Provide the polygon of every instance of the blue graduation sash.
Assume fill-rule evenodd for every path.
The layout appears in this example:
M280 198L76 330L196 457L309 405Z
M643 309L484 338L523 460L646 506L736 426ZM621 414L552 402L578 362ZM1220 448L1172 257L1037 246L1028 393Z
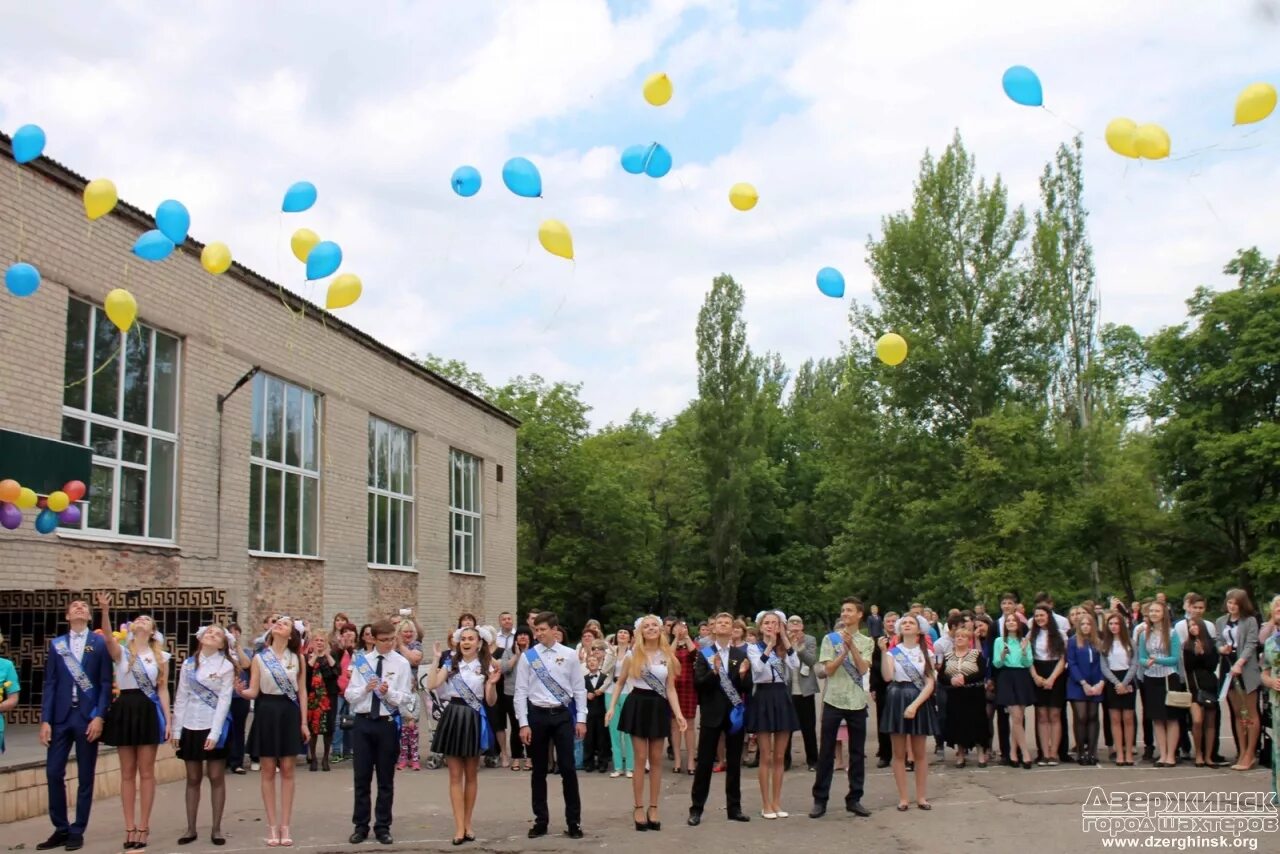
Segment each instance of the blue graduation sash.
M198 663L194 655L184 663L185 683L192 694L216 713L219 698L216 692L211 688L200 681L197 675ZM223 748L231 726L231 717L229 711L224 717L224 721L216 745L217 750ZM231 678L237 677L234 670Z
M560 684L550 673L535 646L526 651L525 657L538 679L557 701L568 708L572 719L576 721L576 703L573 693Z
M762 661L767 662L775 677L776 682L786 682L786 674L781 664L781 657L776 653L776 647L774 655L771 657L765 652L766 648L765 642L761 641L756 643L756 646L760 652Z
M852 662L846 655L842 663L842 667L850 677L861 687L861 676ZM834 654L838 657L843 653L843 643L840 634L836 632L832 632L827 636L832 645Z
M660 695L665 699L667 695L666 684L664 681L658 679L650 670L647 665L642 670L642 677L648 687Z
M66 637L61 636L54 639L52 643L54 650L60 655L78 688L80 692L88 702L93 703L96 692L95 688L85 673L80 663L76 658L70 648Z
M716 652L713 645L701 647L701 652L711 669L718 674L721 688L731 704L730 719L730 732L735 734L741 731L745 721L745 701L733 685L728 673L729 661L727 656L722 670L716 670L714 663Z
M381 681L373 668L367 660L362 650L356 654L353 664L360 673L366 683L376 683ZM398 708L388 703L380 696L379 701L391 712L390 716L394 721L398 731L402 729L402 718Z
M927 684L922 673L918 670L910 659L900 648L895 646L889 650L895 660L895 664L903 668L914 684L919 690L923 691Z
M479 699L459 673L448 676L448 683L456 696L469 706L469 708L480 717L480 747L483 752L491 749L493 744L493 736L489 722L488 716Z
M156 687L147 673L141 659L130 651L129 646L122 646L122 651L129 659L129 673L133 677L139 688L152 704L157 714L159 738L163 741L166 736L166 725L164 709L157 692Z
M270 646L266 646L258 655L260 660L284 695L288 697L295 705L299 705L299 698L295 681L290 679L282 663L274 653Z

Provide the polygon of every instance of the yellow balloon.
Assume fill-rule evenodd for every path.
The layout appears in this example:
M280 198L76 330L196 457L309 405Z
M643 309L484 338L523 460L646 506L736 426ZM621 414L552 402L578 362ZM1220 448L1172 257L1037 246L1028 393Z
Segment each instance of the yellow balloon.
M31 509L37 506L38 502L38 497L34 490L26 487L22 487L17 498L13 503L20 509Z
M347 307L352 304L362 295L362 283L359 277L350 273L343 273L334 278L328 288L326 298L326 309L330 310Z
M1266 83L1255 83L1246 87L1238 97L1235 109L1235 124L1239 125L1257 122L1266 118L1273 112L1277 105L1277 90L1273 85Z
M665 105L671 98L673 94L673 84L665 72L660 72L650 75L643 84L643 94L645 99L650 105L657 106Z
M1159 124L1145 124L1138 127L1134 135L1136 149L1139 156L1146 159L1156 160L1168 157L1171 149L1171 141L1169 135Z
M292 252L299 261L305 263L311 251L320 241L320 236L308 228L300 228L292 235L291 244Z
M50 493L47 499L46 504L48 508L58 514L69 507L70 501L69 496L61 490Z
M1137 124L1129 118L1116 118L1107 125L1105 132L1106 142L1111 149L1122 156L1136 159L1138 155L1136 144Z
M729 193L729 199L733 207L740 211L748 211L755 207L759 198L756 188L749 183L741 182L732 186Z
M205 246L201 254L201 264L207 272L216 275L224 273L230 266L232 262L232 256L229 248L225 243L215 242Z
M122 333L126 333L136 320L138 307L135 299L131 293L126 290L117 288L108 293L104 302L104 309L110 320Z
M904 338L896 333L889 332L883 335L876 342L876 352L881 361L890 366L896 366L906 359L908 346Z
M544 249L554 255L572 260L574 256L572 237L568 227L558 220L548 219L541 224L538 234L539 240Z
M91 220L96 220L110 212L118 204L118 195L116 187L112 181L100 178L90 181L85 187L83 196L86 215Z

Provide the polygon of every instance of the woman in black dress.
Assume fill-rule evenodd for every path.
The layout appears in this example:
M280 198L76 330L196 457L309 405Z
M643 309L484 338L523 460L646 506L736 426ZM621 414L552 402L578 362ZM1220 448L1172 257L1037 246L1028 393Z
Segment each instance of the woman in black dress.
M1219 653L1207 624L1203 619L1188 619L1186 623L1187 641L1182 648L1183 668L1187 678L1188 689L1192 696L1190 710L1192 725L1192 741L1195 767L1218 767L1212 759L1216 745L1216 735L1218 731L1218 695L1220 684L1217 675L1219 660Z
M310 642L307 658L306 683L308 687L308 726L310 733L308 748L309 771L317 771L319 741L323 737L323 753L320 767L327 773L330 769L330 755L336 729L336 719L340 694L338 686L339 671L328 637L317 635Z
M1040 753L1037 765L1057 766L1059 749L1062 736L1062 709L1066 702L1065 657L1065 642L1050 607L1042 604L1035 607L1027 643L1033 655L1032 677L1035 687L1036 728Z
M241 692L242 696L255 700L255 720L251 736L253 752L261 762L261 791L268 822L267 847L293 846L289 828L294 800L296 759L310 738L308 725L302 711L308 706L305 673L300 655L301 633L290 616L280 615L272 621L264 647L252 660L249 687ZM278 813L275 781L277 769L281 780Z
M956 768L965 768L967 751L974 748L978 750L978 767L985 768L988 763L987 753L990 746L990 733L986 709L985 681L987 662L981 650L973 646L973 630L959 626L953 635L953 648L944 658L942 677L948 687L946 717L944 723L944 742L956 748Z
M1133 647L1131 635L1126 618L1120 610L1113 610L1107 617L1101 634L1102 672L1105 681L1103 702L1110 720L1115 752L1114 759L1116 765L1121 767L1134 765L1133 755L1136 729L1136 709L1138 657Z

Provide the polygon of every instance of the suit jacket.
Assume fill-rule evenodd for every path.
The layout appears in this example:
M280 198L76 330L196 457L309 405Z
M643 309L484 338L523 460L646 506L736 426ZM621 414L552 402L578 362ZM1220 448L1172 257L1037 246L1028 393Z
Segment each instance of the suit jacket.
M710 666L703 654L700 650L694 661L694 676L695 686L698 696L702 727L718 728L726 724L731 706L721 687L719 676ZM750 694L751 686L750 669L745 676L739 674L741 665L747 658L745 646L738 646L729 648L729 667L730 681L741 696L745 698Z
M42 723L61 725L78 713L86 722L95 717L105 718L112 696L113 662L102 637L90 632L86 640L80 666L95 689L92 704L81 694L77 708L72 708L72 688L75 682L63 658L54 648L52 640L47 650L42 697ZM60 639L70 645L69 634L54 639Z
M1261 668L1259 663L1258 648L1259 625L1256 617L1245 617L1240 620L1237 627L1236 659L1223 658L1222 666L1224 673L1238 660L1244 661L1241 679L1245 692L1257 691L1261 685ZM1225 630L1229 615L1221 615L1215 622L1217 637L1215 643L1219 645L1223 643Z
M790 678L793 685L798 682L801 696L814 696L818 691L817 660L818 649L816 638L809 634L803 634L803 645L796 647L797 654L802 668L792 671ZM804 675L801 670L808 668L808 674Z

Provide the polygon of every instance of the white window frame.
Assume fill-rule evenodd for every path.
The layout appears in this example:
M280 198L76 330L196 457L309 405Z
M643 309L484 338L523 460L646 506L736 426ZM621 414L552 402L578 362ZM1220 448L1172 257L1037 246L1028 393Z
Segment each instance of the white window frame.
M483 506L482 502L483 470L483 459L477 456L451 447L449 459L450 524L449 531L449 566L451 572L464 575L483 575ZM470 541L473 566L469 569L458 565L457 558L460 552L465 556L468 539ZM463 474L462 496L457 496L455 471L461 463L470 470ZM459 523L469 519L471 531L464 530L468 525ZM462 502L472 505L465 507Z
M416 467L414 463L415 432L399 425L370 414L367 428L373 433L375 453L373 463L375 468L368 472L367 495L374 497L374 508L378 506L377 498L386 498L389 504L399 502L401 517L409 519L407 539L403 523L401 529L401 562L391 561L389 515L386 520L376 519L383 529L381 535L388 538L388 559L385 563L376 561L379 530L372 529L374 540L370 555L366 533L366 553L369 569L404 571L416 571L416 524L414 498L416 479ZM379 430L384 431L388 442L402 434L406 459L406 482L402 486L402 491L377 486L377 470L381 457L377 450L377 435ZM375 519L367 519L367 525L373 526Z
M322 538L320 509L323 505L321 461L321 448L323 413L323 396L318 392L270 373L259 371L252 380L252 393L255 397L261 388L262 400L262 440L261 453L265 454L267 435L266 427L268 390L266 385L271 382L279 383L283 388L281 416L281 455L288 459L288 436L287 419L289 389L297 389L303 396L303 420L306 412L305 402L307 394L315 398L314 470L306 468L306 424L301 425L303 446L299 454L300 465L295 465L270 459L252 452L253 426L250 437L250 488L252 488L252 470L255 465L263 468L259 483L258 520L249 519L250 526L257 525L258 532L257 547L249 547L249 554L256 557L319 560ZM281 471L280 524L280 551L265 548L267 470ZM298 552L284 552L287 478L291 473L300 477L298 496ZM315 553L306 553L305 546L306 479L315 481Z
M89 316L84 387L86 408L80 409L63 404L61 410L63 418L72 418L85 422L82 444L92 448L92 426L97 425L117 430L116 458L92 455L92 465L113 469L111 529L88 527L90 495L81 501L81 521L79 527L58 527L60 535L76 538L176 546L178 523L179 444L181 405L181 371L183 352L183 339L140 322L127 333L134 336L144 331L150 335L148 371L147 424L141 425L122 419L126 384L122 363L126 355L127 343L116 352L117 385L116 418L93 413L93 382L100 366L95 352L97 317L105 312L97 305L71 296L68 301L68 318L72 301L89 308ZM152 470L151 465L151 447L154 437L171 442L174 448L170 514L172 533L168 538L120 533L122 469L141 470L147 474L147 486L143 509L143 532L150 531ZM156 335L162 335L175 341L173 432L150 427L154 419ZM123 438L121 430L147 437L147 462L142 464L123 460Z

